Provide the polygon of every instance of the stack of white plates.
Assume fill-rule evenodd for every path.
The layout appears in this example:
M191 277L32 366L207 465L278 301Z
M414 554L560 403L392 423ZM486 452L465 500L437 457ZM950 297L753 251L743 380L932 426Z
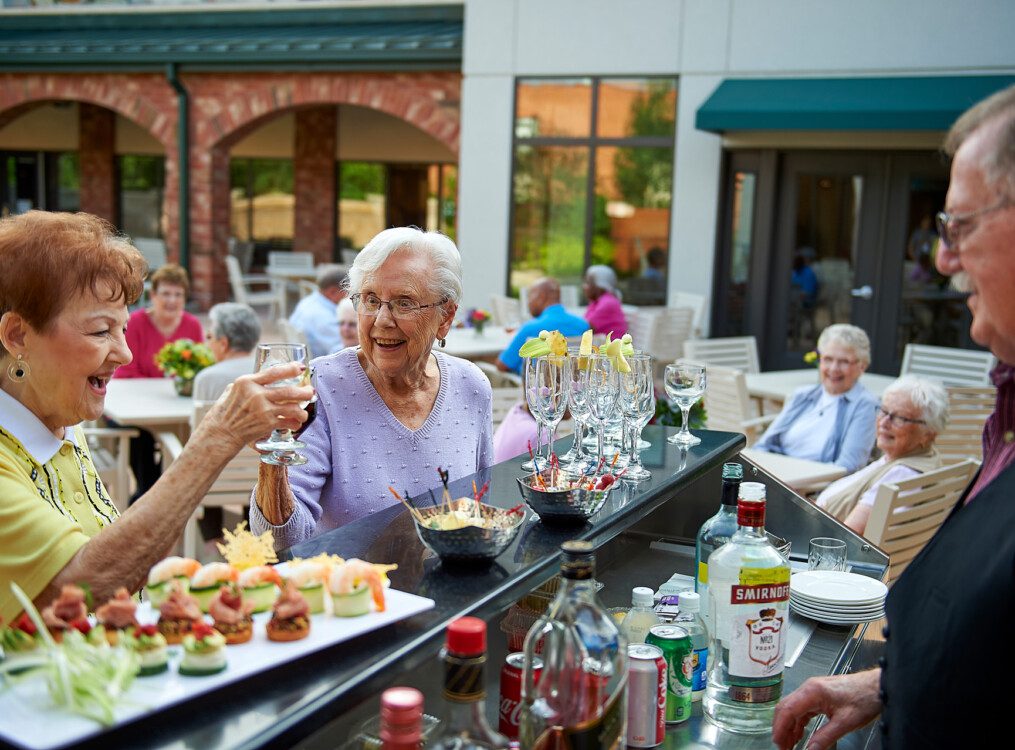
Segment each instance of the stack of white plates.
M884 616L884 606L887 588L883 583L868 577L848 572L830 571L808 571L795 574L791 579L790 606L794 612L824 623L842 625L876 621Z

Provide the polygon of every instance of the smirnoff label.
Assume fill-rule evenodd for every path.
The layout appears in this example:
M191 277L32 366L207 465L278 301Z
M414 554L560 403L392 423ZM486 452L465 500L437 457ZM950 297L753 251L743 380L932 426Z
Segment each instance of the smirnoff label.
M773 568L741 568L740 583L731 587L730 601L732 618L729 651L729 673L732 678L772 678L782 673L784 665L785 647L788 634L789 566L781 566Z

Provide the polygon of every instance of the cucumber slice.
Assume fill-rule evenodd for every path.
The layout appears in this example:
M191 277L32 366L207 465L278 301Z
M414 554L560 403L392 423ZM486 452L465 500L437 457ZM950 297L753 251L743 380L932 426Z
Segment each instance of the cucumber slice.
M163 662L146 666L141 666L137 675L142 677L147 676L151 676L168 671L168 663L164 660Z
M369 613L371 608L371 599L370 590L368 584L363 584L349 594L332 594L333 611L334 615L342 617L354 617Z
M189 579L185 576L178 576L156 584L150 584L145 587L150 601L153 608L158 608L168 597L170 590L170 583L177 581L185 594L190 590Z
M205 667L191 667L181 663L178 672L181 676L206 676L218 673L226 669L225 662L217 666Z
M203 613L208 613L211 601L219 590L223 584L217 583L213 586L198 588L190 588L189 592L198 602L200 609Z
M258 613L268 611L274 603L277 597L277 588L274 583L269 582L256 586L242 588L242 594L247 601L254 604L253 612Z
M324 612L324 588L323 584L318 584L298 589L306 600L309 606L309 610L311 614L320 614Z

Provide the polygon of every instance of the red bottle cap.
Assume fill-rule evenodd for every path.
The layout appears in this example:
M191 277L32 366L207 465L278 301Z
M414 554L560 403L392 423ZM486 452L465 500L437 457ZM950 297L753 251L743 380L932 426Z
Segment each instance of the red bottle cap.
M381 698L381 724L380 737L385 746L393 748L401 747L412 748L418 747L421 737L421 727L423 711L423 695L416 689L409 687L394 687L383 692Z
M447 628L446 645L449 652L462 656L477 656L486 653L486 623L481 619L474 617L462 617L451 622Z

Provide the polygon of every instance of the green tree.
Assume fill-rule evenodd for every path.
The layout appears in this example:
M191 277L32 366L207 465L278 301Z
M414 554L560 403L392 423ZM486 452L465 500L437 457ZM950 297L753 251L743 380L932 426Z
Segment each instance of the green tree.
M637 207L661 208L669 206L672 188L672 148L626 147L618 149L614 160L616 185L625 201ZM650 84L648 90L634 99L631 105L627 130L632 137L673 137L675 120L675 109L672 86L667 82L655 82Z

